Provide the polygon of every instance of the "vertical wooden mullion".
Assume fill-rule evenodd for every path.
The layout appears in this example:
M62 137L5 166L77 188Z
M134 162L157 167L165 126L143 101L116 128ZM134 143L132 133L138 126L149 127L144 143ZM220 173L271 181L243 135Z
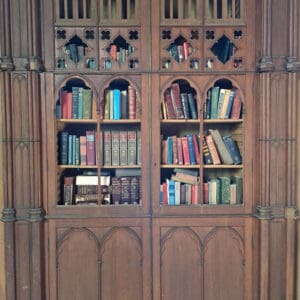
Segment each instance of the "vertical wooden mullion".
M228 3L227 1L229 0L222 0L222 19L228 19Z
M78 11L78 0L73 0L73 4L72 8L73 12L73 19L76 20L77 20L79 16Z
M127 12L127 19L135 19L135 14L132 15L131 12L130 0L126 0Z
M217 13L218 1L216 0L214 0L213 14L213 18L216 19L217 19L217 15L218 17Z
M65 14L63 15L65 15L65 19L68 19L68 0L64 0L64 10Z
M111 6L112 8L111 3L112 0L108 0L108 8L107 6L108 16L107 14L108 19L111 19L111 14L112 16L111 11Z
M235 7L236 1L234 0L232 0L232 18L235 19L236 19L235 11Z
M173 19L173 0L170 0L170 19Z
M116 13L116 18L119 20L123 19L122 18L122 0L117 0L117 3L116 8L117 6Z
M83 14L83 18L86 19L87 19L87 15L86 4L86 0L82 0Z

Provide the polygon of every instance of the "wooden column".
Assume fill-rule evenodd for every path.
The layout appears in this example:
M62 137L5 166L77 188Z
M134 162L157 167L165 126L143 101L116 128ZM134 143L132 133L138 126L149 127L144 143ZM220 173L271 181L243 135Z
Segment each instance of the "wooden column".
M4 224L4 229L6 284L6 299L43 299L42 290L43 286L42 277L42 224L43 216L41 196L42 181L41 158L41 119L40 114L41 100L40 86L41 56L40 13L40 1L32 0L24 2L16 0L11 1L3 0L1 6L1 13L0 18L2 22L1 47L1 115L2 124L1 129L2 155L1 160L2 166L3 200L2 220Z
M296 215L295 177L296 171L296 95L297 91L296 74L299 69L299 63L297 59L297 0L286 1L280 0L263 0L261 6L262 10L261 21L262 28L260 48L260 59L258 65L260 87L258 96L260 130L259 135L260 161L260 175L257 183L260 191L260 197L257 217L260 223L260 299L295 299L295 241L296 225L295 221Z

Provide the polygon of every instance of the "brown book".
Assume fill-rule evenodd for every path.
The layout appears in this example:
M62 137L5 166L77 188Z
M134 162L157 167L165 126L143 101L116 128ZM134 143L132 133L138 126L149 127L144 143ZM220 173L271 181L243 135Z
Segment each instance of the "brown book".
M112 177L111 179L112 185L112 203L115 204L119 204L121 201L121 183L120 178L116 177Z
M110 106L112 94L112 90L110 89L106 89L104 93L104 119L108 120L109 118L110 120Z
M194 150L195 155L196 163L199 164L201 163L200 152L198 140L199 140L196 134L192 134L192 138L193 142Z
M163 164L167 164L168 148L168 144L167 140L162 140L161 143L161 163Z
M86 145L87 151L86 149L87 157L87 165L95 165L96 163L95 140L95 132L93 131L87 131L86 134Z
M238 89L233 90L235 91L232 107L231 112L230 118L233 119L239 119L241 116L242 102L240 92Z
M175 111L173 105L171 96L170 91L171 90L167 89L164 94L164 99L166 110L167 118L170 119L176 119Z
M202 142L202 146L203 160L204 164L213 164L213 162L212 157L207 144L206 138L204 135Z
M220 156L223 163L226 164L230 165L233 164L233 161L229 152L226 146L218 129L210 129L209 131L212 136L218 151L219 155Z
M139 203L140 197L140 178L138 177L132 177L131 180L130 197L131 202L132 204L136 204Z
M64 177L63 195L63 199L64 205L72 205L73 203L74 185L74 177Z
M221 161L215 144L213 139L211 135L210 134L205 137L207 145L208 148L212 158L213 164L217 165L222 163L221 162Z
M128 89L128 113L129 119L136 119L136 93L135 89L131 86L129 84Z
M176 118L179 119L183 119L184 117L182 105L180 97L180 87L178 83L173 83L171 86L171 96L172 102L174 109Z
M112 156L111 161L114 166L120 165L120 132L118 131L112 130L111 133L111 138Z
M136 165L137 159L137 135L136 131L128 131L128 165Z
M199 185L198 184L194 184L192 185L191 186L191 204L198 204L199 187Z
M203 203L205 204L209 204L209 186L208 182L204 182L203 185Z
M103 132L103 152L104 156L103 161L104 159L104 165L110 165L112 164L111 155L111 151L112 147L111 142L111 131L107 130L106 130L104 131Z
M173 164L178 164L178 155L177 142L177 138L176 136L172 136L173 155Z
M127 139L128 141L127 131L120 131L120 165L127 165L128 163L128 148Z
M82 165L86 165L87 163L87 150L86 145L87 139L86 141L86 136L80 136L80 164Z
M120 178L121 184L121 204L130 204L131 202L131 178L129 177L122 177Z
M128 119L128 94L127 90L121 90L121 119Z

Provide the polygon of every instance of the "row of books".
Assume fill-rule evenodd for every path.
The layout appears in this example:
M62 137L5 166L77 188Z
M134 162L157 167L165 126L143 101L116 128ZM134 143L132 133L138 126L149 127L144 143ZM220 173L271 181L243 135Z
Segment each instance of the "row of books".
M199 147L199 136L192 133L185 136L178 137L176 136L169 136L165 139L162 139L161 144L162 153L161 154L161 160L162 164L169 164L190 165L199 164L201 163Z
M76 86L73 86L71 91L63 90L60 91L59 99L56 108L56 117L66 119L92 119L92 111L93 107L92 102L92 90Z
M181 63L187 60L188 58L194 51L193 47L187 42L185 40L182 44L180 43L181 44L172 43L167 49L172 57L179 63Z
M141 176L118 176L102 175L99 177L96 175L78 175L76 176L68 176L64 177L63 196L63 205L98 204L98 192L101 191L100 204L139 204L141 197ZM100 181L101 187L98 191L98 185Z
M95 131L86 131L86 135L82 136L78 136L74 134L70 134L66 131L59 132L58 141L58 149L59 163L62 165L96 165L95 136Z
M122 165L120 166L133 165L141 165L141 131L139 130L117 131L119 130L104 130L103 133L103 161L104 165L111 165L115 166Z
M88 52L88 48L86 45L73 43L69 43L69 44L65 46L63 50L74 63L78 63L86 54L87 50Z
M141 165L141 134L140 130L121 131L115 130L106 130L100 133L100 148L101 153L100 162L106 165L120 166L133 165ZM58 147L59 163L62 165L96 165L96 131L86 131L86 136L78 136L73 134L69 134L66 130L59 133Z
M129 44L124 45L126 46L121 47L115 44L111 44L109 48L108 47L107 52L109 52L110 56L112 59L112 60L116 61L121 64L121 63L125 62L128 57L135 51L135 48Z
M105 89L105 95L103 113L103 119L117 120L122 119L136 119L140 117L139 109L139 103L136 98L136 91L133 87L129 85L127 89L120 90L120 89Z
M207 99L204 108L204 119L239 119L241 116L242 106L242 102L239 90L235 88L231 89L226 89L218 86L214 86L209 90Z
M197 106L193 92L181 92L179 83L172 83L171 87L166 89L164 93L164 98L162 102L161 112L162 116L161 115L162 119L198 119Z
M209 129L208 134L204 136L203 141L202 147L203 153L203 160L204 164L212 164L217 165L222 164L231 165L233 164L238 165L242 163L242 158L237 142L233 139L231 133L224 136L221 135L219 129Z
M243 180L241 176L234 176L230 177L226 176L219 176L221 177L213 178L203 183L203 204L243 204Z
M243 204L243 180L241 176L234 176L230 177L226 176L221 176L209 179L203 183L202 197L200 198L200 194L199 178L196 170L179 169L175 170L175 174L172 175L170 179L166 179L160 186L160 201L162 205L205 204Z

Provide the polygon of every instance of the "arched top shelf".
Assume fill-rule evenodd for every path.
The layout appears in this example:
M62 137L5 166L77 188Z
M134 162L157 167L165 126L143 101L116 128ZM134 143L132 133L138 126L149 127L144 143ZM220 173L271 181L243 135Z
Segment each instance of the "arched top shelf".
M203 119L243 119L243 95L241 90L239 86L233 81L227 78L219 78L212 83L206 90L206 97L202 103L203 109Z
M161 119L198 119L198 111L197 91L189 81L185 79L179 78L169 82L163 89L163 95L161 98Z
M115 77L107 82L101 89L100 94L101 95L100 102L100 111L101 117L105 120L117 120L122 119L135 120L140 119L141 113L140 94L135 84L128 80L121 77Z

